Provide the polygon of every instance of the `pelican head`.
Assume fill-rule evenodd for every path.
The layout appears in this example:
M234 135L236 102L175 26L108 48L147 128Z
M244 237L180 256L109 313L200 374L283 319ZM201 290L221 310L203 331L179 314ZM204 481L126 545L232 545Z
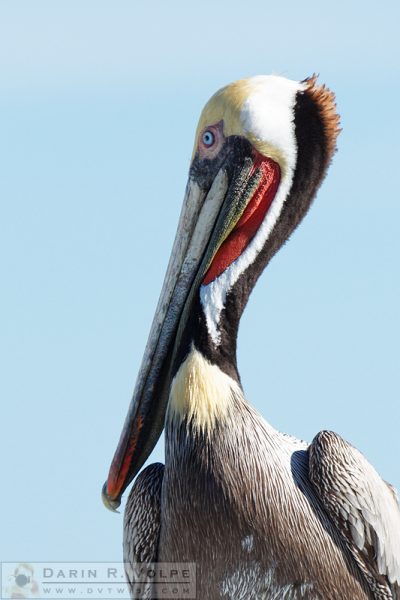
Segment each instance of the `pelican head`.
M174 246L125 425L103 491L103 499L107 507L114 510L118 507L122 494L150 454L163 429L172 382L193 345L203 358L240 385L236 364L236 339L239 320L250 293L258 277L271 258L290 235L307 211L335 150L339 124L333 94L323 86L317 85L316 76L299 82L276 76L258 76L234 82L218 91L208 102L202 112L197 129L186 191Z

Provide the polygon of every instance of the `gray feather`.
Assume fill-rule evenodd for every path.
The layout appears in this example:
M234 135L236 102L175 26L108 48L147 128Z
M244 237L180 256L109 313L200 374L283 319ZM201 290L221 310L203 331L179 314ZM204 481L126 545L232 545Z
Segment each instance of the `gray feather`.
M375 470L360 452L333 432L323 431L316 436L309 448L310 464L310 480L329 514L345 540L359 567L364 574L377 600L400 598L400 510L396 492L393 487L382 480Z
M161 492L164 470L164 464L154 463L143 470L137 478L129 495L124 514L124 530L123 547L125 571L128 583L132 591L134 579L137 575L136 564L141 563L151 564L157 561L161 522ZM151 585L148 585L142 597L151 599Z

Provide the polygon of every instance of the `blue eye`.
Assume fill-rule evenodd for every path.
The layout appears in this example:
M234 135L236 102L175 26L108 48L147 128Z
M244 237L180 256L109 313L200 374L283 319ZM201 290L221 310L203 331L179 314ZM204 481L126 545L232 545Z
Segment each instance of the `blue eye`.
M209 147L213 145L215 141L215 136L213 132L209 130L207 130L203 133L202 137L202 141L205 146Z

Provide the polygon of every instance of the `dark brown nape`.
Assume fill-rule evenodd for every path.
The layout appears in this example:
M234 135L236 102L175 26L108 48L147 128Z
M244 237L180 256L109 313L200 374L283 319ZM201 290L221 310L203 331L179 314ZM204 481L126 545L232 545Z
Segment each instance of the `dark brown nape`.
M341 131L340 124L340 117L337 110L335 95L332 91L327 88L325 84L319 85L317 82L318 76L314 74L302 81L307 85L306 92L317 108L325 132L326 162L325 167L329 164L336 150L336 143L338 135Z
M240 381L236 359L236 345L239 322L251 292L258 278L270 260L287 240L306 214L323 180L336 149L336 142L340 129L334 94L324 85L318 85L316 75L304 80L306 88L297 93L294 109L294 126L297 145L297 159L290 190L274 229L254 261L242 274L227 294L225 306L221 313L220 324L221 344L216 348L209 336L199 296L196 296L188 325L189 336L179 356L179 361L186 354L194 333L194 341L197 347L212 363L217 365L232 378ZM243 139L231 138L232 148L236 152L241 139L241 149L243 153ZM234 165L239 156L235 154L231 161Z
M201 349L208 358L231 376L238 378L236 363L236 341L239 321L255 283L267 264L293 232L309 210L316 193L324 178L336 149L336 142L340 129L334 94L323 85L318 85L316 75L304 80L307 89L298 92L294 109L294 125L297 144L297 160L291 188L280 215L273 231L255 260L242 274L227 295L225 307L222 312L220 321L221 339L220 347L215 349L209 340ZM202 322L200 329L207 331L205 326ZM201 310L199 308L199 318L203 319Z

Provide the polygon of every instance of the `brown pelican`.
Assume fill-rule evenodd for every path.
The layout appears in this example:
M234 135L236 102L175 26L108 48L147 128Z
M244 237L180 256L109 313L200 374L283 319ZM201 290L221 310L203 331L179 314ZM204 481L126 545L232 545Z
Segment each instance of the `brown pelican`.
M335 151L339 123L333 94L313 77L298 83L279 76L260 76L238 81L218 91L204 107L198 126L183 207L167 273L124 429L103 492L104 503L113 510L119 506L122 493L139 471L165 427L165 465L151 464L139 474L128 497L124 526L124 556L126 562L189 562L197 565L197 598L201 599L354 600L400 598L400 511L395 489L383 481L361 453L335 433L322 430L309 444L277 431L258 414L244 396L237 367L236 344L239 319L260 273L306 214Z

